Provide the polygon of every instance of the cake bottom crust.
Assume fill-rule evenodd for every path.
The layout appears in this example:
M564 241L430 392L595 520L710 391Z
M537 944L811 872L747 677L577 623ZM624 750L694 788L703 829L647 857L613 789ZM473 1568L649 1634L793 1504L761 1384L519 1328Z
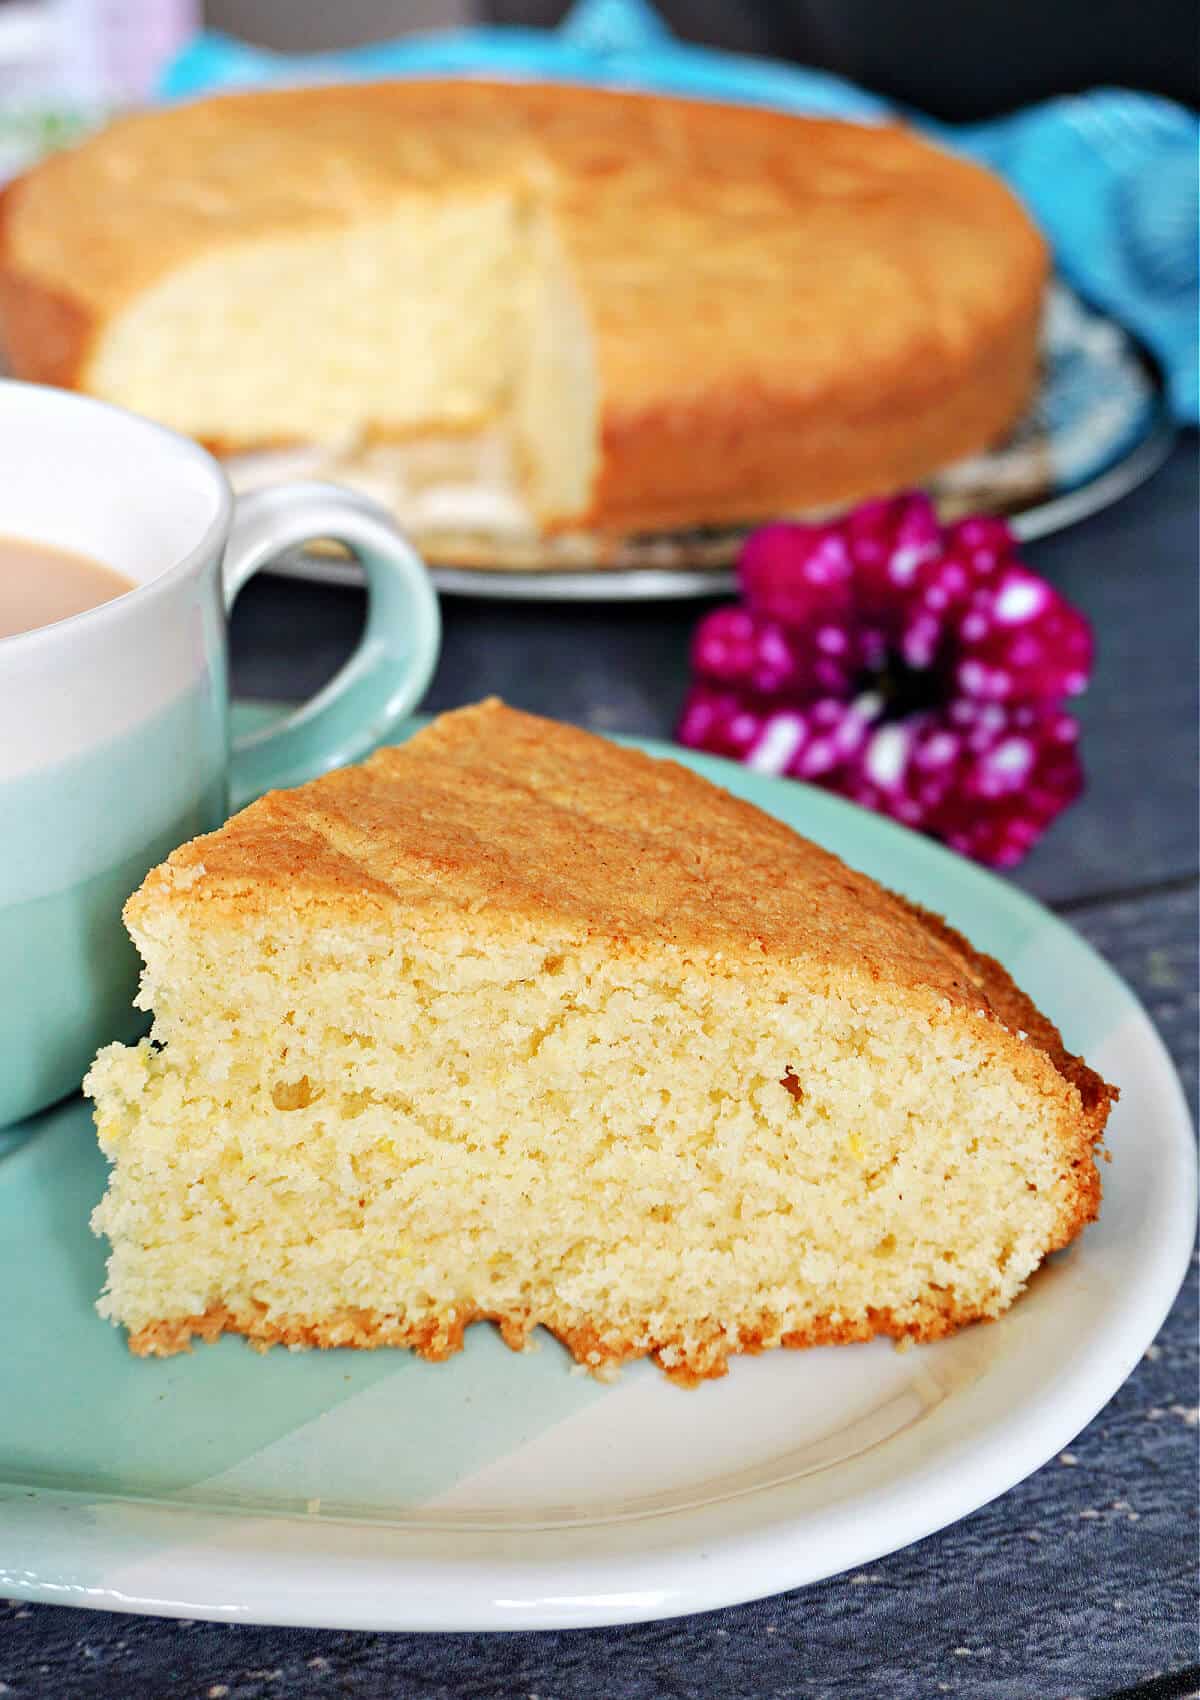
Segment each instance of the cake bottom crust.
M371 1310L342 1310L323 1318L271 1317L263 1306L237 1312L223 1305L210 1306L204 1313L152 1321L129 1333L129 1347L135 1355L165 1357L190 1350L193 1336L210 1343L224 1333L241 1334L261 1352L280 1344L292 1349L404 1347L431 1362L445 1361L463 1348L466 1327L479 1321L494 1323L505 1343L514 1351L524 1351L538 1325L559 1339L581 1366L600 1379L607 1379L625 1362L649 1356L671 1381L689 1388L727 1373L729 1357L782 1347L791 1349L862 1342L879 1335L914 1343L938 1340L973 1322L993 1320L992 1314L961 1307L949 1291L917 1301L903 1312L871 1308L859 1317L817 1316L803 1329L785 1329L768 1314L740 1324L724 1325L711 1321L695 1324L686 1335L651 1336L593 1319L567 1321L524 1313L497 1313L464 1306L451 1308L417 1324Z

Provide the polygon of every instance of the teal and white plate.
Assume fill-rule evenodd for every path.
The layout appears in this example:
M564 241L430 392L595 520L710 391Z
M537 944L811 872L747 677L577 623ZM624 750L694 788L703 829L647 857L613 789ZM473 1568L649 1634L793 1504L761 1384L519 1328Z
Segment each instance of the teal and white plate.
M682 1614L776 1593L870 1561L966 1515L1054 1457L1113 1395L1155 1335L1186 1272L1195 1218L1195 1159L1188 1113L1168 1056L1134 995L1072 931L1016 890L924 840L821 792L673 749L669 752L947 918L1000 960L1123 1095L1110 1123L1103 1214L1075 1246L1052 1259L1008 1317L904 1353L883 1342L735 1360L727 1379L684 1392L643 1363L604 1386L575 1371L554 1341L517 1357L487 1325L470 1329L464 1353L438 1366L397 1351L257 1354L232 1337L165 1361L135 1359L94 1309L105 1253L86 1225L106 1179L84 1102L73 1100L20 1129L0 1167L0 1596L197 1618L379 1629L521 1629L609 1624Z

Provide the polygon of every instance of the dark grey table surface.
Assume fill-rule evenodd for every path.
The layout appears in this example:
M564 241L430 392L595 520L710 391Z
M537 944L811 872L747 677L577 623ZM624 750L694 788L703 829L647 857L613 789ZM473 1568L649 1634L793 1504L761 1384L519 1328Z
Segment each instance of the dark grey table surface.
M125 1700L302 1700L347 1695L369 1700L722 1700L1080 1700L1132 1691L1145 1700L1197 1695L1197 1281L1193 1271L1160 1336L1124 1387L1070 1448L1010 1493L948 1529L855 1573L742 1608L624 1629L502 1635L389 1635L197 1624L13 1604L0 1607L0 1697ZM1197 454L1191 435L1152 482L1101 516L1027 549L1028 559L1092 616L1100 648L1093 686L1080 707L1090 788L1012 878L1070 919L1135 988L1156 1020L1197 1108ZM703 604L544 606L445 601L445 648L427 706L439 710L496 691L512 703L603 730L669 737L684 686L688 637ZM233 619L234 680L240 695L280 699L306 695L350 651L363 617L360 593L261 578L245 591Z

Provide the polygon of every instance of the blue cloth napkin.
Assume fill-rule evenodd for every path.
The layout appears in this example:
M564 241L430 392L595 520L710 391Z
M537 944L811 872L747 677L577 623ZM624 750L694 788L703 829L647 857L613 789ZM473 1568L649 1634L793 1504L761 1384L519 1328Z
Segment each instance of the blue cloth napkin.
M1200 121L1194 113L1162 98L1114 89L1057 99L981 125L949 128L908 112L902 116L997 170L1023 198L1053 246L1058 267L1079 292L1140 335L1162 363L1172 409L1180 421L1195 423L1200 413L1200 267ZM417 37L304 59L279 56L212 34L198 35L166 69L159 92L168 101L211 91L274 84L409 76L470 75L585 82L776 107L789 111L873 122L892 115L887 103L830 74L691 46L675 40L646 0L580 0L558 31L495 27Z

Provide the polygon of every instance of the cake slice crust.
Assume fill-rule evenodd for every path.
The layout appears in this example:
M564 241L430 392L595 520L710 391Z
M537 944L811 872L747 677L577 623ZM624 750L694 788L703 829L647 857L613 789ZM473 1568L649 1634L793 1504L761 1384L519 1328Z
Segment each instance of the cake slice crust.
M102 1053L88 1081L114 1178L94 1222L113 1242L105 1311L128 1327L133 1350L162 1355L229 1330L262 1345L405 1345L432 1359L456 1351L469 1322L490 1317L515 1347L543 1325L595 1372L647 1353L681 1381L720 1373L732 1353L890 1334L929 1340L1008 1307L1045 1254L1072 1239L1099 1207L1094 1149L1113 1095L996 965L942 924L691 772L490 702L444 717L406 745L290 793L274 793L154 870L126 911L147 966L142 1000L156 1012L152 1042Z

